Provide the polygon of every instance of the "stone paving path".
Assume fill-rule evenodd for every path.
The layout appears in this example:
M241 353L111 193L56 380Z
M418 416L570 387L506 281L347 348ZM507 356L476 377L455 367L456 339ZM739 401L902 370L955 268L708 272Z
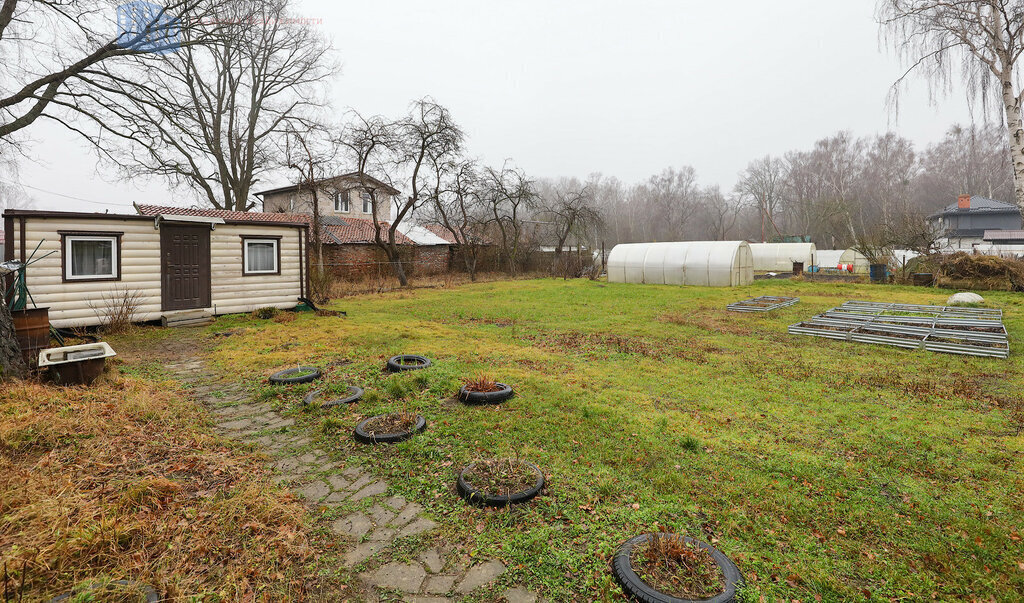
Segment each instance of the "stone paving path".
M331 524L331 531L349 543L342 562L356 571L368 587L372 601L406 601L410 603L440 603L458 601L461 597L490 584L504 573L506 568L500 561L490 560L472 565L443 546L423 546L409 562L379 562L374 558L396 541L428 533L438 525L423 514L423 506L400 496L387 496L388 484L357 467L343 467L330 459L325 451L315 447L294 421L275 412L270 404L252 401L239 383L226 381L209 369L201 359L164 365L177 379L192 386L192 394L212 411L219 433L254 443L274 459L271 463L277 483L287 486L310 503L331 509L340 507L360 509L343 514ZM502 593L507 603L536 603L541 600L535 593L521 588L509 588Z

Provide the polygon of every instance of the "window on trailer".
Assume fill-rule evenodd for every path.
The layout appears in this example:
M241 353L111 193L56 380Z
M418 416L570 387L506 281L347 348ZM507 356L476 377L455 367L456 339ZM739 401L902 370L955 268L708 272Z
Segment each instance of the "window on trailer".
M64 264L66 280L115 280L119 278L118 267L119 245L119 237L115 235L64 235Z
M279 240L266 238L244 238L243 242L244 254L244 274L248 275L269 274L279 273Z

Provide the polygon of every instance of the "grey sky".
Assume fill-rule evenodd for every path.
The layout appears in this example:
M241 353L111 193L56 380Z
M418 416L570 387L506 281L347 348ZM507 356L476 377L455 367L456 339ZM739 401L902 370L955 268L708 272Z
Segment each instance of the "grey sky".
M880 47L872 0L735 0L731 2L570 0L527 1L383 0L368 2L303 0L297 12L318 20L334 44L343 67L330 93L339 116L349 106L365 113L401 114L412 99L429 94L448 107L467 132L469 153L497 165L508 156L534 177L580 176L599 171L631 183L671 166L694 165L701 182L731 188L738 172L753 158L808 147L817 139L847 128L861 137L893 129L921 145L939 139L950 124L971 119L965 99L958 92L930 107L925 82L916 79L903 99L898 123L886 108L886 94L901 70L897 60ZM108 204L112 212L134 201L188 205L195 202L187 191L170 192L162 182L126 184L96 175L94 155L74 137L47 123L30 129L38 164L22 164L23 184ZM104 205L83 203L30 189L37 208L104 210ZM259 184L257 189L283 184L276 181Z

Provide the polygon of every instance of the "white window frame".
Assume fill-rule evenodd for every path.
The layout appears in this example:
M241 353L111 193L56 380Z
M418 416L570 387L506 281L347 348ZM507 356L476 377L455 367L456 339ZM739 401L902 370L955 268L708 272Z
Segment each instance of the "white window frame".
M363 213L372 213L373 208L372 197L369 192L363 192L360 196L363 204Z
M66 281L87 280L117 280L121 277L118 272L119 262L119 243L120 237L115 235L70 235L65 235L65 273L64 277ZM73 275L73 265L72 244L78 241L106 241L111 243L111 266L109 274Z
M280 239L270 238L246 237L243 240L243 275L279 274L280 265L278 265L280 257L280 251L279 247L280 243ZM248 261L250 243L257 243L261 244L270 243L274 244L273 250L274 266L272 270L249 270Z
M341 213L350 213L351 209L351 201L349 191L344 191L335 193L334 205L335 211ZM339 201L344 201L344 210L339 207Z

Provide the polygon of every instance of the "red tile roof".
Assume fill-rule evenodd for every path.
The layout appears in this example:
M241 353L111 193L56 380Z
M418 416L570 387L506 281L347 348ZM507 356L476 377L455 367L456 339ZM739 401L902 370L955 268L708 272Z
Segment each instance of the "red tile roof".
M137 209L141 215L180 215L222 218L227 221L254 221L300 223L311 224L312 214L303 214L248 212L200 208L186 208L138 204ZM373 243L375 228L372 220L344 217L324 216L321 226L321 240L327 244ZM414 244L414 242L396 231L396 243L401 244ZM388 223L382 221L383 235L385 241Z

